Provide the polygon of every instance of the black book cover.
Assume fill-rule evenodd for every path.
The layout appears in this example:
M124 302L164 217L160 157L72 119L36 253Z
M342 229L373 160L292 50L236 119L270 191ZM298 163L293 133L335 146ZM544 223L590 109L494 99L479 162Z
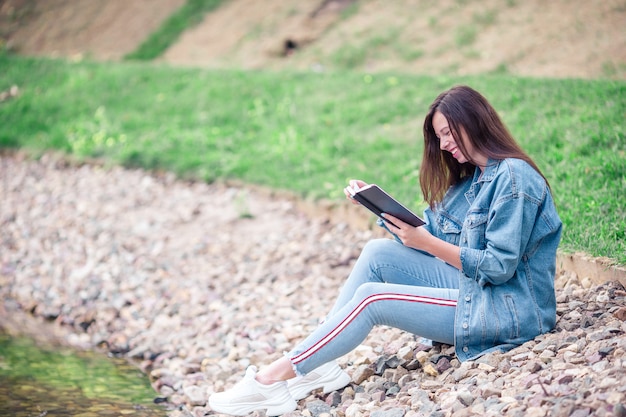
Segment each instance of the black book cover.
M381 217L381 213L387 213L415 227L421 226L426 223L420 217L416 215L396 200L375 184L371 184L356 191L351 190L352 197L379 217L393 225L393 223Z

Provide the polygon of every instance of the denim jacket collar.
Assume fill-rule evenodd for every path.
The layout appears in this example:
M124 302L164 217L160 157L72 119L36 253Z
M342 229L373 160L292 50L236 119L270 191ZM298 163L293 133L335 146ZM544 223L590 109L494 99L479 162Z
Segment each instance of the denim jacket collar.
M465 197L468 203L472 204L476 196L480 190L482 183L491 182L495 176L497 172L500 161L498 160L489 159L483 171L477 165L472 179L471 184L465 193Z
M478 166L475 174L475 180L472 182L488 182L492 181L496 174L497 174L498 168L501 162L501 160L488 159L488 161L484 169L482 172ZM478 178L476 178L477 174Z

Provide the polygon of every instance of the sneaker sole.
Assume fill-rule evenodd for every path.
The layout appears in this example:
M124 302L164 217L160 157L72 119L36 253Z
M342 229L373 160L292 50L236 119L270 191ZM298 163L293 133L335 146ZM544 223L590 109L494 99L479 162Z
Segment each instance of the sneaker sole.
M269 406L256 403L231 405L233 404L222 404L213 402L209 398L209 405L212 410L221 413L237 416L245 416L255 411L262 410L266 410L266 416L278 416L293 411L297 408L297 402L292 398L288 398L283 404Z
M322 388L322 392L325 394L341 389L348 385L351 381L351 377L344 371L336 367L336 371L330 374L327 374L320 378L326 380L321 386L319 382L313 381L307 384L298 385L295 389L290 389L291 396L296 400L299 400L308 396L310 392Z

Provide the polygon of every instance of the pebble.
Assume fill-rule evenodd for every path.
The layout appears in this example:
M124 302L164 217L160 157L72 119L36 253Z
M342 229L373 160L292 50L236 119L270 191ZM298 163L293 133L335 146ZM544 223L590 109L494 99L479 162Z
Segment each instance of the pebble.
M363 245L371 238L383 235L376 229L361 230L328 215L310 216L301 211L295 198L249 186L178 181L173 175L89 164L74 164L49 153L34 161L17 154L0 155L0 295L4 303L2 320L9 319L11 305L67 329L67 344L90 349L103 348L116 355L135 360L151 380L156 400L170 405L169 417L204 416L212 413L206 399L240 380L248 364L263 365L273 361L311 331L328 310ZM558 318L556 329L505 353L491 353L473 362L459 363L451 346L425 343L423 339L392 328L377 327L361 346L338 360L353 379L346 389L323 395L317 392L300 401L297 411L287 414L325 417L512 416L626 416L626 291L618 281L597 285L588 277L580 277L568 270L557 276Z

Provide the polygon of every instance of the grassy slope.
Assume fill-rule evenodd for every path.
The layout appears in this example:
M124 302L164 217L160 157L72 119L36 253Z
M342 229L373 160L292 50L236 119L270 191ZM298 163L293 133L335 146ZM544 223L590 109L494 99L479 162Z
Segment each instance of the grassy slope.
M341 189L349 177L379 183L415 209L422 205L416 176L421 153L421 122L429 103L442 90L460 82L468 84L483 92L493 103L520 142L537 161L552 184L565 226L563 248L581 250L596 256L608 256L626 264L626 139L624 120L626 113L626 83L618 81L542 80L506 76L434 77L394 74L209 71L196 69L177 69L138 63L102 64L0 56L0 92L15 84L22 90L19 97L0 104L0 146L41 150L56 149L82 157L102 157L113 163L174 171L182 176L211 181L221 178L235 178L316 197L341 198Z

